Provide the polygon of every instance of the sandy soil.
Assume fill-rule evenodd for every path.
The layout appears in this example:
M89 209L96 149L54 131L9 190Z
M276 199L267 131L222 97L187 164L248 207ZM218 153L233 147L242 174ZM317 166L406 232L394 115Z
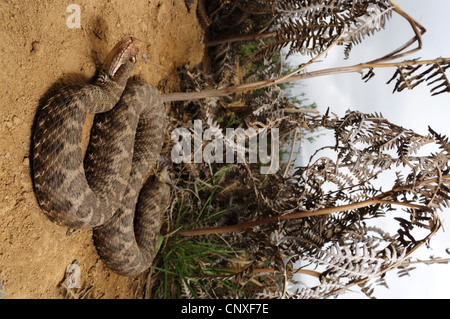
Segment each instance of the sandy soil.
M149 44L142 51L148 58L148 62L139 61L134 72L150 83L171 89L177 85L176 67L189 62L193 65L200 63L204 51L202 31L193 8L189 14L183 0L134 0L129 2L117 0L76 0L81 9L81 28L68 28L65 22L71 13L66 12L68 3L60 0L30 1L17 1L5 0L0 2L0 214L0 297L7 298L63 298L59 284L63 280L67 267L76 259L81 269L81 282L84 288L92 287L88 296L95 298L133 298L142 280L138 278L127 278L116 275L105 268L99 258L93 245L91 229L67 235L67 229L52 224L39 209L33 192L29 164L29 149L32 124L40 98L55 82L72 80L76 77L91 78L97 65L119 39L127 35L132 35Z

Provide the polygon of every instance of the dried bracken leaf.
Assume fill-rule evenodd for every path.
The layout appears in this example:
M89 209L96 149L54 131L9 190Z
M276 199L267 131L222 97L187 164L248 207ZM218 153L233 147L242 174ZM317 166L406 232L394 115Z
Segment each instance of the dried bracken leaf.
M423 82L427 82L427 86L431 86L430 92L433 96L450 92L450 83L445 72L450 67L450 63L442 63L437 62L426 65L427 68L421 73L416 72L424 66L422 65L417 65L399 66L394 74L387 84L391 83L395 79L397 80L393 92L400 92L407 88L411 90ZM418 75L413 76L414 72Z

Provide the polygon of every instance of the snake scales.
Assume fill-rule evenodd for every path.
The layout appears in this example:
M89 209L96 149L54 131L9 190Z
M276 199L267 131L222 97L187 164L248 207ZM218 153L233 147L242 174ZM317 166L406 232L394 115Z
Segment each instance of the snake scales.
M162 147L166 120L164 105L156 88L145 82L128 80L143 42L130 37L119 42L106 58L94 82L66 86L60 90L44 104L37 114L33 134L33 172L35 193L40 206L45 213L54 223L77 229L94 228L94 243L101 258L108 267L120 275L131 276L141 273L149 267L155 255L156 244L162 221L162 214L168 202L170 193L168 185L162 182L145 181ZM82 146L82 132L84 123L89 113L96 113L86 154L83 161Z

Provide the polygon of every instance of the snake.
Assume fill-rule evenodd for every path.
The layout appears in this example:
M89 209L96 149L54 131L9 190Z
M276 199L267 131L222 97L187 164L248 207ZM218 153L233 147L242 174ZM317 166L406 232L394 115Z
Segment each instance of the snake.
M67 85L61 88L38 109L35 119L32 136L32 173L34 190L39 206L47 217L56 224L75 229L93 229L93 240L100 258L110 270L122 276L135 276L148 269L155 258L159 233L170 196L170 189L166 182L153 179L151 175L164 141L166 122L165 108L158 90L149 83L132 78L131 74L143 42L133 37L127 37L118 42L107 56L92 82ZM85 155L82 148L83 127L89 114L95 114Z

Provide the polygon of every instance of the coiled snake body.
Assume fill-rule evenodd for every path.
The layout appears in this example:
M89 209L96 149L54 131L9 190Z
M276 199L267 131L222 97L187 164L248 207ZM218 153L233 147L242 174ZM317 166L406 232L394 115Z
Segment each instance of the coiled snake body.
M138 274L148 268L153 260L159 231L162 221L161 217L170 193L167 184L160 182L147 182L142 186L161 149L163 141L166 120L164 107L157 89L145 82L128 81L142 43L134 38L127 38L117 44L107 57L94 83L77 84L63 88L43 105L36 118L33 136L33 170L35 191L39 204L47 216L55 223L77 229L94 228L94 242L101 258L110 269L122 275L131 276ZM87 152L83 164L82 145L82 132L86 116L91 113L96 113Z

